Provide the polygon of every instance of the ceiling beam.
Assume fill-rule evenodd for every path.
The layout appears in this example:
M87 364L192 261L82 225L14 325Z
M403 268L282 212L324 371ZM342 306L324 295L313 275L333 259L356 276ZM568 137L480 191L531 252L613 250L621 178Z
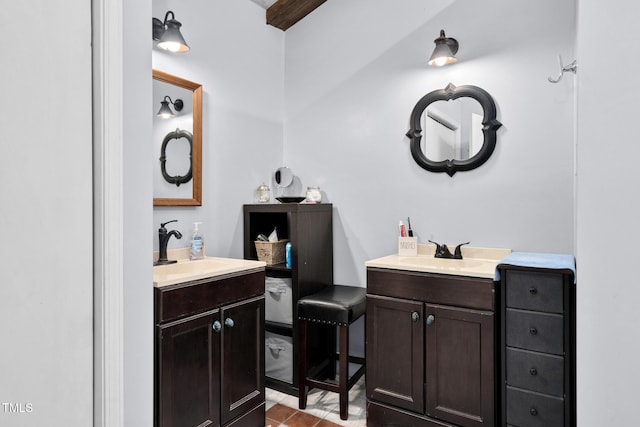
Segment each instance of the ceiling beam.
M285 31L310 13L326 1L327 0L278 0L266 10L267 25L268 24Z

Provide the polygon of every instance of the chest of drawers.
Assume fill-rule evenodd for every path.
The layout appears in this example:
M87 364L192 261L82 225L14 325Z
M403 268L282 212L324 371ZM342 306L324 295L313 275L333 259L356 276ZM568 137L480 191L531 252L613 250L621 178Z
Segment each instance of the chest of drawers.
M500 265L500 306L501 322L500 341L501 427L575 427L575 288L573 270L539 268L504 265Z

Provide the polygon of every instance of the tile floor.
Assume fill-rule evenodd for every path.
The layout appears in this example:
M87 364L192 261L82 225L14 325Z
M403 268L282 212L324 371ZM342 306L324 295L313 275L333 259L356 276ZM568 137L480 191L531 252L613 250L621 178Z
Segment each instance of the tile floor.
M335 427L339 426L366 427L366 394L364 376L353 386L349 393L348 420L341 420L339 414L339 398L337 393L314 389L309 392L307 400L307 408L303 410L298 410L298 398L293 396L270 389L266 389L266 426L277 427Z

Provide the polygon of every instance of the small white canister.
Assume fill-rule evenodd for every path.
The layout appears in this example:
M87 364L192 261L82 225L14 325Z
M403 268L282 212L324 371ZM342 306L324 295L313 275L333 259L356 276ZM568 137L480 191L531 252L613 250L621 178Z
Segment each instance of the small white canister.
M306 194L306 202L309 203L321 203L322 199L322 197L321 192L319 187L307 187Z
M270 201L270 188L264 183L258 187L256 191L256 199L258 203L269 203Z

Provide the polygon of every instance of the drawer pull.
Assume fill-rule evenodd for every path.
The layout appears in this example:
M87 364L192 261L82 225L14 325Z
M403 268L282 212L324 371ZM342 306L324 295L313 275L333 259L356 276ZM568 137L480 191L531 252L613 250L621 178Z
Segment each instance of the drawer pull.
M529 290L529 293L532 295L536 295L538 291L537 292L537 288L533 287L532 286Z
M536 328L535 327L531 327L529 330L530 334L533 335L537 335L538 332Z
M530 375L535 376L537 375L537 369L535 368L530 368L529 373L530 371Z
M229 318L226 318L225 321L225 325L230 328L234 327L235 323L234 323L233 319Z
M535 407L531 407L529 413L533 416L537 416L538 414L538 412L536 408Z
M417 322L420 318L420 316L418 312L417 311L413 311L411 315L412 320L413 322Z
M220 322L216 320L213 324L212 327L214 331L218 333L221 329L222 327Z
M432 325L435 321L435 316L431 314L427 317L426 322L427 325Z

